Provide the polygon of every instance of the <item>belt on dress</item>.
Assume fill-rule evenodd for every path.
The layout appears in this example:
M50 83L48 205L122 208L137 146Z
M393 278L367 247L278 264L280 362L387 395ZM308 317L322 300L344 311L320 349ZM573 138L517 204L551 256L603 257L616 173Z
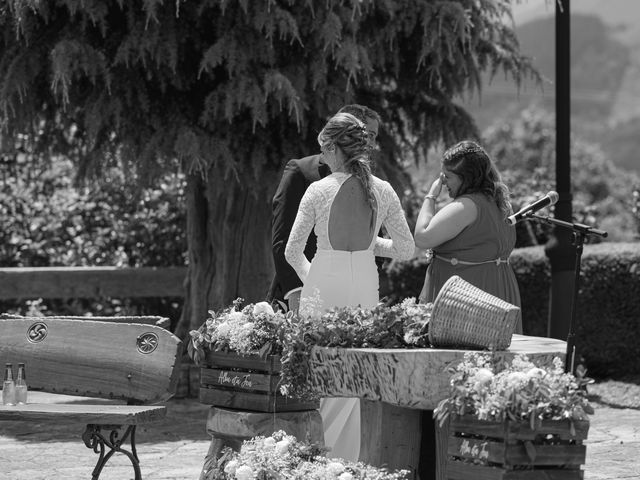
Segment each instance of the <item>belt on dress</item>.
M433 255L439 259L447 262L454 266L459 264L464 265L478 265L485 264L494 263L498 266L501 264L510 264L509 257L505 259L499 258L491 260L484 261L478 262L472 262L460 260L456 258L449 258L436 254Z

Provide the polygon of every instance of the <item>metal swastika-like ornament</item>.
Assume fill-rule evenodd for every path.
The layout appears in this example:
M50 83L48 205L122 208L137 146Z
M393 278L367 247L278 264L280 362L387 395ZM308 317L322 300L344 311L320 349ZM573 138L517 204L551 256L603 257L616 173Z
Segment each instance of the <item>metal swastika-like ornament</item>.
M48 331L47 325L43 322L35 322L28 328L27 333L27 338L29 342L34 343L38 343L43 341L47 335Z
M147 332L142 334L137 338L136 343L137 348L140 353L144 354L148 354L153 352L157 348L158 344L158 337L155 333L151 332Z

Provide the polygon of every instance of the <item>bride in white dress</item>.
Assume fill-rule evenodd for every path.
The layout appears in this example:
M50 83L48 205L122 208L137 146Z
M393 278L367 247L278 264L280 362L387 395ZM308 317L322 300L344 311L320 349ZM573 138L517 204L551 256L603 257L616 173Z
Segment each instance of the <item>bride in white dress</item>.
M370 167L370 148L365 124L349 113L338 113L329 120L318 137L324 160L331 168L332 174L310 185L302 199L285 250L285 256L303 282L299 310L302 315L320 315L332 307L357 306L373 309L379 302L379 281L375 256L407 260L414 255L415 245L398 197L389 183L372 175ZM320 412L323 420L326 445L331 448L329 455L357 462L360 449L360 417L359 398L333 398L321 400ZM310 263L304 255L304 247L312 228L316 233L318 248L315 256ZM391 239L376 236L383 224Z

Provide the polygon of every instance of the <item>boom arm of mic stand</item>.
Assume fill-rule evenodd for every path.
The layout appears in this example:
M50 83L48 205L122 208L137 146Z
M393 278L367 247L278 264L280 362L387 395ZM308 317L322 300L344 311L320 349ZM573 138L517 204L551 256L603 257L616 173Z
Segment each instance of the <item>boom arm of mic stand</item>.
M573 231L576 250L574 285L574 290L572 299L571 312L565 360L565 372L570 372L575 374L575 338L574 329L576 314L576 308L578 297L580 273L580 266L584 240L587 235L593 235L605 237L609 234L605 231L599 230L587 225L568 222L549 217L531 213L526 218L534 218L543 222L570 229Z
M605 239L608 235L608 232L594 228L594 227L578 223L568 222L553 218L548 216L543 216L535 213L531 213L527 215L526 214L526 218L534 218L543 222L571 229L575 232L581 233L585 235L592 235L599 236Z

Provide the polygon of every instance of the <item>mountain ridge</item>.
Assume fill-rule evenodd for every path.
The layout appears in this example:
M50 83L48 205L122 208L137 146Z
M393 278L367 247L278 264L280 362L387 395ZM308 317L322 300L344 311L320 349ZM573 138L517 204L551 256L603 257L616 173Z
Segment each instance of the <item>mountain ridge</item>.
M640 166L632 153L640 150L640 137L637 132L640 125L640 22L633 23L634 18L640 20L640 1L614 0L603 2L585 1L572 3L571 26L571 90L572 130L578 135L598 143L615 165L622 168L640 171ZM508 121L533 103L551 112L555 111L555 34L554 9L549 9L547 14L529 14L526 21L515 10L516 31L523 53L531 57L535 66L546 79L541 86L527 80L518 91L513 81L499 77L491 79L486 76L482 95L460 99L460 103L475 117L481 132L498 121ZM606 8L602 3L633 6L625 13L613 8ZM578 10L572 7L580 4Z

